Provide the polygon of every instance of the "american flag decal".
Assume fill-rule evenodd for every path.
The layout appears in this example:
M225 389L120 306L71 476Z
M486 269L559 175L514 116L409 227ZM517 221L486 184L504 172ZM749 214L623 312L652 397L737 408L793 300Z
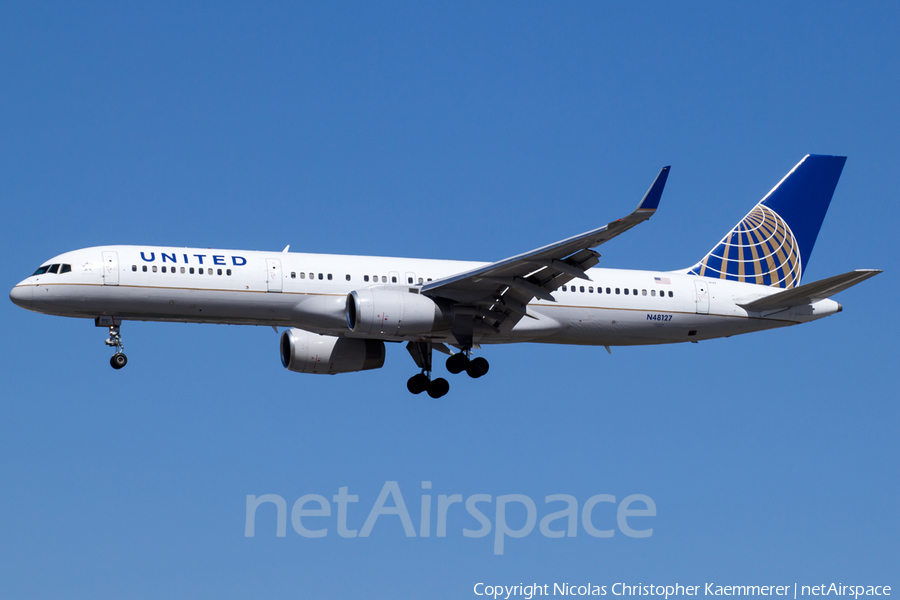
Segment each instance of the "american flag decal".
M658 284L671 284L671 282L669 278L654 277L654 282Z

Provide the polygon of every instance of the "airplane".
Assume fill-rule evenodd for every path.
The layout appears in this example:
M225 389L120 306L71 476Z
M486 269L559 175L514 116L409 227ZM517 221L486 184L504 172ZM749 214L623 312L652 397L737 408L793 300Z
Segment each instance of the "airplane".
M689 268L668 272L596 268L601 255L594 249L650 218L656 212L671 167L663 167L634 211L626 217L555 243L493 263L424 259L296 253L230 250L122 245L94 247L67 252L48 260L9 292L14 304L37 313L93 319L97 327L108 327L113 369L127 365L120 327L125 320L231 324L285 327L279 346L283 366L292 372L334 374L381 368L385 363L385 342L404 342L419 371L406 382L409 392L438 398L450 391L447 379L434 376L433 350L447 354L446 371L479 379L489 371L489 361L472 353L490 344L526 342L601 346L606 347L695 342L810 322L841 311L843 306L829 297L882 272L878 270L857 270L805 284L800 282L845 162L842 156L806 155L704 258Z

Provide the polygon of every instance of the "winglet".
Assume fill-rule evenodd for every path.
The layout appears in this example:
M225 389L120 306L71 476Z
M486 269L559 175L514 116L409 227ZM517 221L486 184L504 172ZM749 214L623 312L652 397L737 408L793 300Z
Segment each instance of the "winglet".
M661 170L641 201L636 210L639 211L655 211L658 207L662 193L666 183L670 168L670 166L664 166Z

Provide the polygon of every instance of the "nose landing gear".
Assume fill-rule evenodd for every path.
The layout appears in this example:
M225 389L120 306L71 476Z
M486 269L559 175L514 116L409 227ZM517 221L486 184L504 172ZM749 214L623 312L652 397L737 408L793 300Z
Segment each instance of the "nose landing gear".
M116 350L115 354L111 357L110 362L111 368L118 370L124 367L127 363L127 356L123 353L124 347L120 333L120 327L117 325L111 325L109 328L109 337L105 342L106 346L114 347Z

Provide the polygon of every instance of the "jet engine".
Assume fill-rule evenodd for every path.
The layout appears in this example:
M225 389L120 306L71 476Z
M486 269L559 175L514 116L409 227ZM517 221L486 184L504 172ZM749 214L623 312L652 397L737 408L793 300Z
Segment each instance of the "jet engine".
M321 374L335 374L382 368L385 360L385 349L384 342L376 340L353 339L320 335L299 329L290 329L282 334L280 345L281 360L285 368L295 372Z
M451 323L450 309L443 307L427 296L401 291L374 289L352 291L347 297L345 312L348 326L353 333L364 335L379 335L396 336L422 334L449 328Z

